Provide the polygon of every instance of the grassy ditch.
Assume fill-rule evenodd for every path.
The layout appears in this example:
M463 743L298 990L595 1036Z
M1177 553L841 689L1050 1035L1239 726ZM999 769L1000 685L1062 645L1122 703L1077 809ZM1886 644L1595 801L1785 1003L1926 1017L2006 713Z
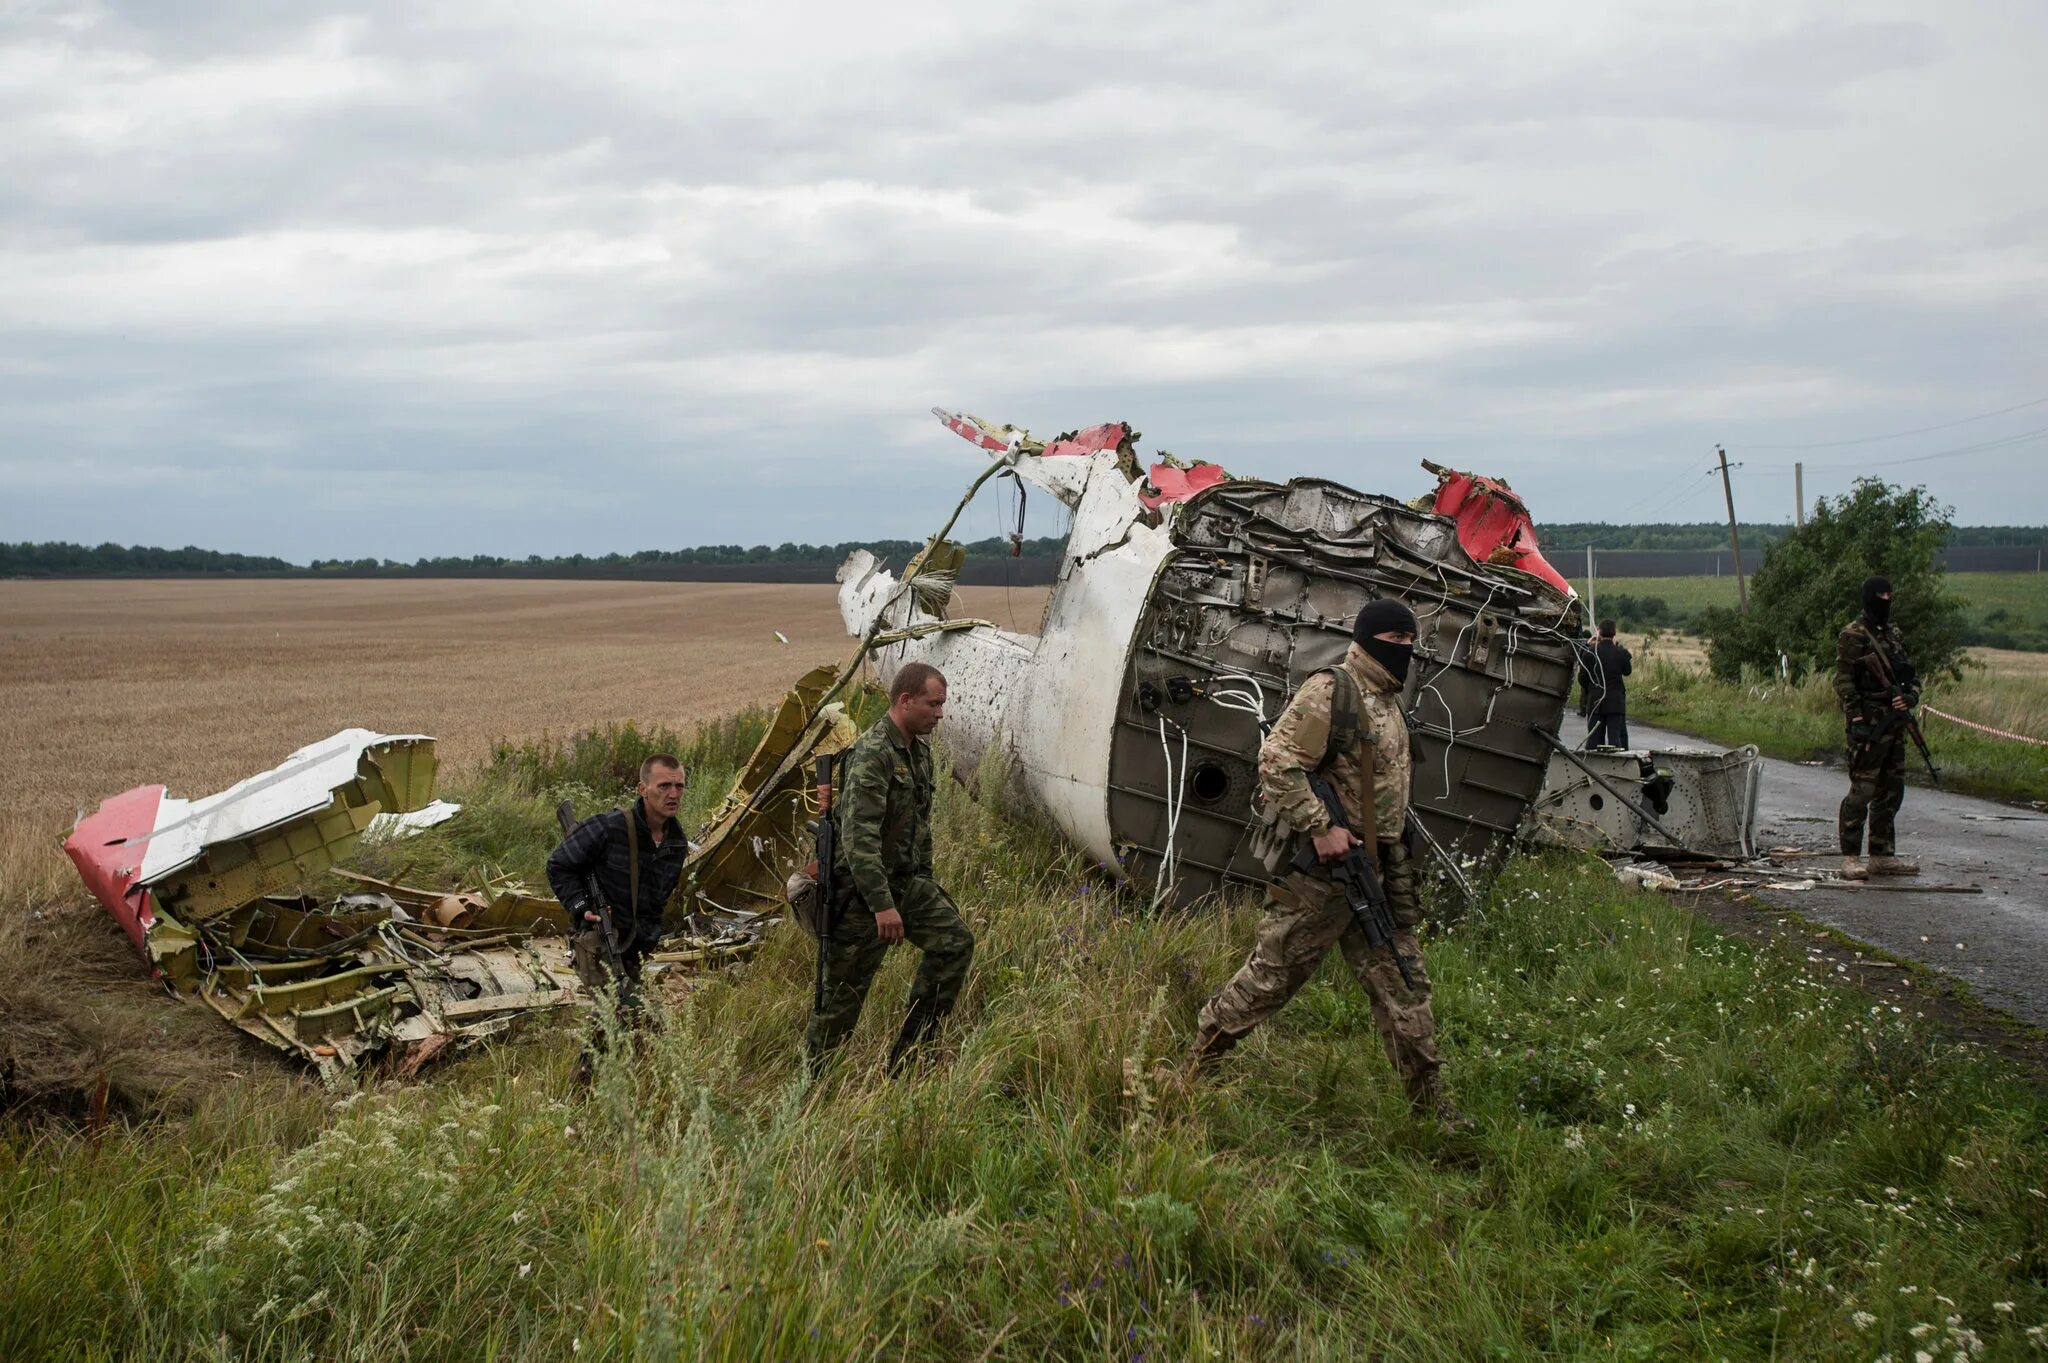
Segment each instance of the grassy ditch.
M1629 681L1629 717L1730 745L1753 743L1769 756L1802 761L1843 758L1844 726L1840 704L1825 673L1794 682L1749 675L1736 684L1717 680L1701 669L1654 655L1654 647ZM1994 799L2024 802L2048 798L2048 748L1978 733L1938 716L1922 714L1922 727L1946 788ZM1960 683L1935 682L1925 693L1925 702L1973 722L2028 735L2048 735L2048 677L1998 673L1972 668ZM1908 783L1926 784L1926 772L1916 753L1908 751Z
M1410 1120L1349 978L1329 968L1191 1097L1154 1091L1148 1067L1186 1043L1196 1005L1243 957L1257 914L1244 899L1187 917L1150 917L1045 829L1005 811L997 772L979 794L941 785L939 865L982 939L969 989L934 1069L893 1083L879 1069L913 962L895 952L842 1065L813 1091L801 1087L796 1046L812 980L808 944L786 933L749 964L701 982L632 1062L609 1066L587 1096L565 1084L577 1028L566 1020L461 1060L416 1086L217 1083L169 1114L84 1132L52 1122L0 1130L0 1358L1231 1358L1804 1357L2021 1356L2048 1313L2048 1103L1979 1053L1944 1041L1912 1013L1810 980L1793 959L1718 936L1676 904L1618 886L1601 865L1561 854L1515 861L1473 912L1428 939L1450 1077L1477 1130L1451 1138ZM570 766L544 762L473 777L463 819L382 853L424 878L489 866L531 876ZM699 792L745 748L739 723L697 749Z

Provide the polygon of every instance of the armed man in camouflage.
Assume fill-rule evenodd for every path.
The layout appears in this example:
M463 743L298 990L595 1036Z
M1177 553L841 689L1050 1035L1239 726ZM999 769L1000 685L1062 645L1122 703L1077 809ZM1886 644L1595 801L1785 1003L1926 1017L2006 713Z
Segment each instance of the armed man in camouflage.
M1903 802L1907 736L1904 719L1919 702L1918 677L1906 655L1903 634L1891 621L1892 587L1886 578L1872 575L1862 586L1862 614L1839 634L1833 687L1844 707L1847 724L1847 749L1851 785L1839 809L1838 826L1845 880L1864 880L1870 875L1915 875L1919 866L1895 855L1895 817ZM1869 826L1869 862L1861 860L1866 819Z
M1396 929L1393 951L1371 952L1339 886L1322 870L1287 869L1271 884L1253 952L1243 966L1203 1008L1185 1070L1199 1073L1285 1004L1311 976L1334 943L1368 997L1381 1040L1415 1110L1455 1125L1463 1122L1441 1087L1430 986L1415 933L1422 917L1416 868L1403 838L1408 815L1412 766L1409 735L1399 702L1413 653L1417 624L1411 609L1395 599L1368 601L1355 620L1354 639L1341 665L1316 673L1302 684L1264 741L1259 757L1259 786L1266 813L1297 838L1310 838L1321 862L1333 862L1359 841L1376 844L1380 874ZM1351 828L1336 827L1307 782L1306 770L1323 771L1342 805ZM1404 983L1394 952L1407 960L1416 985Z
M933 757L926 739L942 719L947 693L944 677L927 663L904 663L892 680L889 710L842 756L834 813L838 835L833 874L840 904L825 952L823 998L811 1017L806 1040L807 1059L813 1073L856 1026L875 973L891 944L907 939L924 953L908 998L909 1010L889 1058L892 1071L936 1031L957 1000L973 955L974 937L947 893L933 878L932 805L935 782Z

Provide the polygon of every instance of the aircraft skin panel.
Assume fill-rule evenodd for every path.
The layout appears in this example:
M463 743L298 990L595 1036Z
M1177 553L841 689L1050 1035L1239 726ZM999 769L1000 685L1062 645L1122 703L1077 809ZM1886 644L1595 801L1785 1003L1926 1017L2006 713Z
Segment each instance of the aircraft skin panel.
M248 837L328 807L337 788L356 778L365 754L373 749L432 742L426 735L386 735L363 729L349 729L295 751L275 768L245 779L219 793L197 800L163 799L142 858L140 881L151 884L195 863L206 846ZM401 802L389 812L404 812L417 806Z
M143 950L153 919L153 906L148 890L137 883L141 868L139 851L155 824L168 789L161 784L135 788L104 801L97 811L80 820L63 845L87 887L128 934L138 950Z

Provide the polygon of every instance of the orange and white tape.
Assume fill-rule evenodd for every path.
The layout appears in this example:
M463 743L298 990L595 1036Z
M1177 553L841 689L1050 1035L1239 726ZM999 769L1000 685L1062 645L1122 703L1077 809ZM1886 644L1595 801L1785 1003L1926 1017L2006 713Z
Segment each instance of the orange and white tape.
M1967 728L2002 738L2038 746L2048 746L2048 741L1978 723L1949 714L1930 705L1923 704L1921 708L1926 712Z

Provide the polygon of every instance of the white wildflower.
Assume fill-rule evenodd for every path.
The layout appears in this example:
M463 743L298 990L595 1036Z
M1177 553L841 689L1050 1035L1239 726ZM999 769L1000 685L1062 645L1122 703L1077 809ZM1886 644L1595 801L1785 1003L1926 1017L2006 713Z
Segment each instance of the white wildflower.
M522 1279L530 1275L533 1265L529 1262L518 1265L518 1276Z
M1563 1140L1564 1148L1576 1152L1584 1149L1585 1141L1582 1133L1577 1127L1569 1129Z
M1851 1319L1853 1324L1860 1330L1866 1330L1876 1322L1877 1317L1871 1313L1859 1310L1852 1315Z
M1992 1310L2005 1314L2011 1314L2015 1309L2015 1302L2009 1301L2002 1301L1992 1303Z
M1924 1322L1915 1325L1908 1332L1913 1339L1918 1340L1926 1338L1936 1327L1931 1323Z

